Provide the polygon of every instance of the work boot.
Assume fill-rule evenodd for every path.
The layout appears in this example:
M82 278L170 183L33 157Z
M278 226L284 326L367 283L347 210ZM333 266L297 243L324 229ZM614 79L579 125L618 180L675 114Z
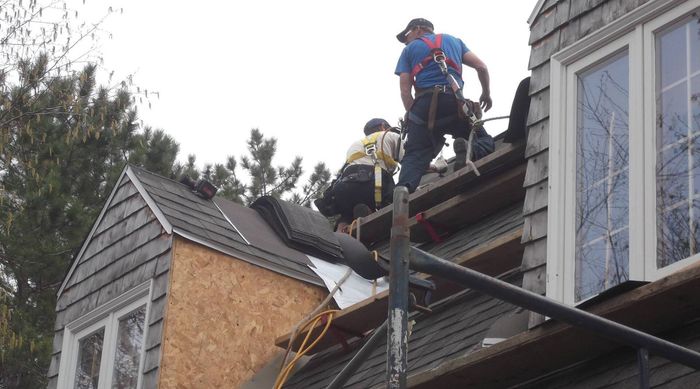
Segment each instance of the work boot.
M458 138L454 140L453 146L455 154L455 158L453 168L454 171L460 170L466 166L467 152L467 140L463 138Z
M360 217L365 217L372 213L372 211L370 207L363 203L358 203L360 204L355 205L353 209L353 219L356 219Z

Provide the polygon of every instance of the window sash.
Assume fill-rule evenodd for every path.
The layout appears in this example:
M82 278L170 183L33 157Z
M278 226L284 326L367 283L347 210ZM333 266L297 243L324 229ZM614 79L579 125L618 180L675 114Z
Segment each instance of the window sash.
M645 279L652 280L666 276L699 259L700 247L696 247L694 255L688 245L688 257L671 263L666 263L661 255L664 229L662 217L668 217L669 213L680 211L679 207L685 207L688 214L688 230L692 226L690 219L700 222L697 210L693 210L692 203L699 201L700 193L692 193L693 178L689 176L685 186L688 190L683 198L673 199L666 198L662 201L657 171L664 155L676 149L686 149L685 162L688 167L687 172L692 173L692 158L697 163L700 159L700 155L693 156L691 147L693 141L700 149L700 128L686 129L686 137L672 141L664 141L657 128L657 120L661 112L657 99L663 92L668 93L683 84L684 78L669 80L663 86L660 77L659 36L669 32L685 24L692 18L691 13L700 11L700 1L692 0L679 5L643 25L644 52L643 57L646 68L642 79L645 86L644 115L644 126L645 138L644 153L648 156L643 167L645 184L643 189L647 194L644 206L644 218L650 226L644 233L644 252ZM694 76L700 78L699 69L695 70L694 56L685 54L685 60L691 62L690 82ZM697 181L693 186L700 187ZM673 247L674 251L681 247ZM679 252L674 256L682 256Z
M700 30L691 28L696 24L695 18L688 16L654 33L655 55L655 69L656 129L657 150L656 177L656 208L657 232L656 268L660 269L695 256L700 250L700 200L700 138L700 123L695 123L696 117L700 117L700 107L696 107L692 99L693 94L700 93L700 81L696 87L694 83L696 78L700 80L700 66L693 60L700 55L691 43L700 41L695 35ZM675 44L679 47L670 47Z
M140 388L145 357L145 341L148 335L148 316L150 311L151 291L152 280L149 280L72 322L65 326L58 380L58 389L74 389L78 359L78 342L104 327L103 347L99 373L99 389L111 388L115 363L117 335L119 320L142 307L145 307L144 331L142 335L142 346L140 352L137 374L137 388Z
M629 53L626 48L576 74L576 139L575 143L576 161L575 208L574 301L579 301L593 296L629 278L629 174L629 87L630 68Z

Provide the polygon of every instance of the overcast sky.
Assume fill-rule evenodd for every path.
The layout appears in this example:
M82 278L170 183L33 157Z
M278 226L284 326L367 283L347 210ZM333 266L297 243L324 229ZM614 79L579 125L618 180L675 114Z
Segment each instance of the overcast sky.
M288 164L296 154L302 156L307 173L318 161L324 161L334 171L341 167L347 147L361 136L364 123L372 117L383 117L395 125L404 112L399 95L399 79L393 72L403 46L394 37L412 18L422 17L432 21L438 33L444 32L460 37L489 67L494 107L486 116L508 115L518 81L529 75L527 67L529 53L527 20L537 0L389 1L209 1L115 0L109 3L116 9L123 8L123 14L109 18L106 27L113 35L101 45L106 67L122 73L136 72L135 81L140 86L160 93L160 98L151 98L152 108L140 107L140 117L147 125L163 129L181 144L180 160L185 161L187 154L196 154L200 168L205 162L224 162L228 155L239 156L245 152L245 143L251 128L259 128L264 134L278 138L277 164ZM481 89L474 71L465 67L466 96L477 101ZM492 135L504 131L507 121L488 124L487 129ZM92 1L87 6L102 10L104 2Z

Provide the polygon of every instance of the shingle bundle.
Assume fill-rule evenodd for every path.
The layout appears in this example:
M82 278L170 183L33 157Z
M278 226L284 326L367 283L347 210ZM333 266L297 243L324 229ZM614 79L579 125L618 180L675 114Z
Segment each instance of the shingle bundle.
M323 215L311 209L268 196L262 196L250 206L261 214L263 218L276 232L288 246L310 255L333 262L343 258L341 246L328 221Z

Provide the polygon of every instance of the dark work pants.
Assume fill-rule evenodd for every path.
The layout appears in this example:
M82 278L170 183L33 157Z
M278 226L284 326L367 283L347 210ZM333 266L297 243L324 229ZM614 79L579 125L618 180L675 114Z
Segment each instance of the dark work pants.
M408 132L404 156L401 162L401 169L397 186L407 186L410 192L414 192L419 184L430 163L440 153L445 141L445 135L449 134L456 138L469 138L470 129L467 121L457 116L458 109L456 97L452 94L440 93L438 97L435 129L431 131L428 127L428 116L432 94L428 93L419 97L415 100L410 112L407 128ZM472 154L472 160L476 160L494 151L494 140L482 127L475 135Z
M353 208L358 204L366 204L372 211L392 203L393 190L395 186L392 175L386 171L382 170L382 203L378 205L375 204L374 195L374 183L373 166L359 165L352 165L347 168L343 175L348 171L353 171L355 167L359 167L371 170L370 179L361 181L344 179L345 177L341 178L334 186L333 191L336 207L341 216L339 221L349 223L353 221Z

